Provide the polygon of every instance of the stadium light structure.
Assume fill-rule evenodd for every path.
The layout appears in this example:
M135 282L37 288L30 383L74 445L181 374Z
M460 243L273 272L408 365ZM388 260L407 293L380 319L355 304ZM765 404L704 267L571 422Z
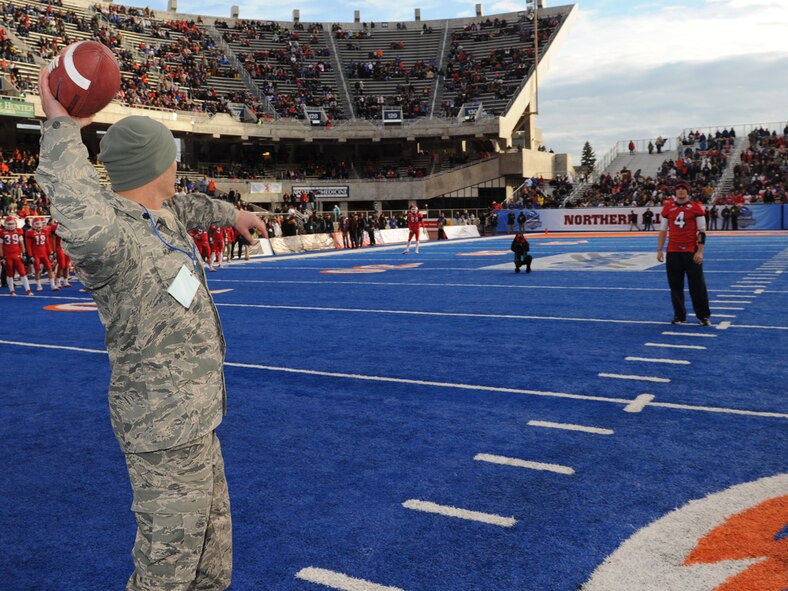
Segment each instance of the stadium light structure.
M538 74L539 56L539 33L538 24L539 20L538 15L538 10L542 0L526 0L526 6L532 11L534 26L534 62L535 66L534 77L534 86L535 90L534 95L535 109L530 108L524 115L539 115L539 102L538 98L539 86Z

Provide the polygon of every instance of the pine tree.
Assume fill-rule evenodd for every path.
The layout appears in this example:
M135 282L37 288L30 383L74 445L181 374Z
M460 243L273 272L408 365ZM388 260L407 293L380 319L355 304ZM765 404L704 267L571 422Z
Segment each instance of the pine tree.
M581 159L581 169L585 178L588 178L593 173L596 162L595 154L589 142L586 141L583 147Z

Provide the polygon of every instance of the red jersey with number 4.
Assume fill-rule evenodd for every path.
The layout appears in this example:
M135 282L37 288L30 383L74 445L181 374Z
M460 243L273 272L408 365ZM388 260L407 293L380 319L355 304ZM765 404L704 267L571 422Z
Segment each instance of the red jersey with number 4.
M668 252L695 252L697 245L697 217L705 217L705 210L699 202L688 202L682 205L670 200L663 208L661 216L668 221Z
M23 240L23 229L18 228L12 231L0 229L0 240L2 240L3 250L3 254L6 259L21 256L21 251Z
M424 216L418 212L415 213L410 210L407 215L407 221L409 229L416 229L420 227Z

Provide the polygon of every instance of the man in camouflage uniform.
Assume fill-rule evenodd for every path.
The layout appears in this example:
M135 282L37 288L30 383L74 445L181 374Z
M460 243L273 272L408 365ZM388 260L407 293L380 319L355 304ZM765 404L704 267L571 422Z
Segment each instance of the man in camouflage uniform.
M215 434L225 409L224 359L225 343L217 311L207 286L203 266L186 231L198 225L234 226L253 243L249 229L255 227L266 236L265 225L251 212L238 212L229 204L198 194L173 196L176 169L174 140L168 128L146 117L127 117L111 127L101 143L101 154L114 189L102 189L79 132L91 119L72 119L50 93L46 68L40 76L41 101L45 114L37 179L50 198L64 249L72 258L81 279L95 301L104 327L112 372L109 393L112 426L126 458L138 530L133 551L135 569L126 586L129 591L224 591L231 582L231 524L228 492L219 442Z

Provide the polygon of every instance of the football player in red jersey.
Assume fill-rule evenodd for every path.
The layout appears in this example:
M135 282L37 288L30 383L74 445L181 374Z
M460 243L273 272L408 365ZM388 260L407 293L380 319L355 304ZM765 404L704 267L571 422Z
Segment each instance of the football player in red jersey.
M51 231L49 227L44 227L44 218L36 217L33 220L31 229L27 231L25 238L29 254L32 256L37 287L37 291L42 291L43 289L41 282L41 271L42 267L46 269L51 286L54 291L60 291L56 284L50 258L53 252L50 236Z
M417 206L414 202L407 214L407 221L409 232L407 247L403 252L404 254L409 252L411 240L415 237L416 241L415 252L419 254L419 247L420 231L422 228L426 231L423 220L424 216L419 211Z
M5 219L3 228L0 231L0 255L4 260L7 279L10 295L15 296L14 274L18 273L27 295L34 295L30 288L26 270L22 257L25 253L25 244L23 231L17 227L17 219L8 215Z
M202 227L198 227L188 232L192 237L201 256L208 267L209 271L215 271L211 263L211 249L209 233Z
M235 230L231 227L223 227L224 235L224 239L226 247L227 252L224 253L226 260L227 264L230 264L232 260L232 255L233 245L236 239Z
M225 244L224 239L225 233L222 227L211 225L208 231L209 232L212 245L212 250L211 254L212 258L212 263L215 262L220 269L222 267L222 263Z
M55 254L57 268L56 273L56 283L59 288L72 287L69 279L70 273L71 259L65 252L62 247L62 242L60 237L56 232L58 225L53 219L53 223L49 227Z
M701 203L689 201L689 187L686 182L680 181L674 186L675 198L666 202L661 213L661 225L659 234L657 260L661 263L664 259L663 249L666 238L669 234L666 268L674 312L673 324L685 323L687 314L684 299L684 278L686 274L694 310L701 325L707 326L711 325L708 295L702 266L706 237L705 211Z

